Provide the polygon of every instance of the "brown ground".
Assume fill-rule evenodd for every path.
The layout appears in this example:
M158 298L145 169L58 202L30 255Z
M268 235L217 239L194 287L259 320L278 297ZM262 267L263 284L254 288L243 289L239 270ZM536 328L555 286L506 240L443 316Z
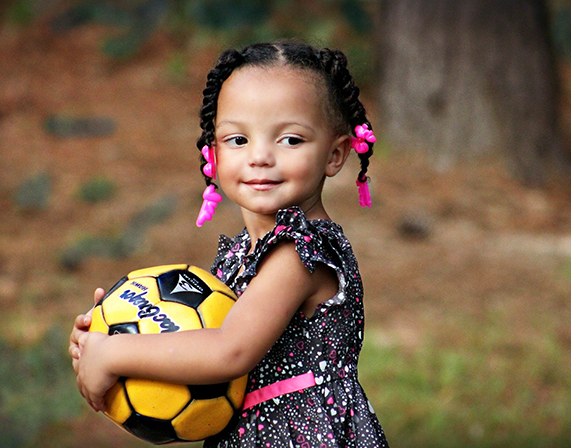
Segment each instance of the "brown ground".
M0 316L5 317L0 335L13 341L32 341L55 322L70 328L73 316L89 307L91 291L98 286L108 287L127 272L140 267L185 261L207 268L215 254L217 233L234 234L241 226L237 210L226 201L222 203L213 222L198 230L194 225L203 186L199 173L196 147L198 97L215 54L207 48L188 57L188 76L181 81L170 68L172 41L158 33L136 60L113 64L98 50L106 29L92 25L54 36L41 27L25 30L6 28L0 31ZM532 189L520 185L498 163L484 162L443 173L434 172L416 158L392 155L374 159L372 169L374 208L362 211L357 203L353 179L356 173L355 159L327 189L325 199L332 217L343 225L359 259L367 292L366 303L369 327L375 336L407 346L418 344L426 335L445 338L455 334L461 339L463 318L485 317L494 312L512 316L508 330L526 339L541 331L532 316L551 315L559 338L571 347L569 295L571 291L571 196L560 188ZM171 192L178 200L174 215L149 230L143 246L132 256L121 260L94 256L74 271L65 270L59 262L62 251L85 236L108 236L120 233L135 213ZM112 117L117 123L116 133L109 138L64 139L47 135L42 124L50 114ZM15 206L14 195L22 181L45 171L53 178L49 206L43 210L24 211ZM118 186L117 194L109 201L89 205L77 197L78 188L95 175L112 179ZM404 237L398 228L410 219L428 232L426 238Z

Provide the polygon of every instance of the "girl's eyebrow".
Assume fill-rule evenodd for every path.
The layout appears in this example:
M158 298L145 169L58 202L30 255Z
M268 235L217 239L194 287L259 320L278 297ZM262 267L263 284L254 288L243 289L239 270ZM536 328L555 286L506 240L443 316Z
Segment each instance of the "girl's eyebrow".
M307 124L302 123L302 122L293 121L291 122L286 122L282 123L283 126L296 125L307 129L313 132L314 130L315 129L311 126Z
M237 125L241 123L238 121L226 120L222 120L224 121L216 122L216 128L222 125Z

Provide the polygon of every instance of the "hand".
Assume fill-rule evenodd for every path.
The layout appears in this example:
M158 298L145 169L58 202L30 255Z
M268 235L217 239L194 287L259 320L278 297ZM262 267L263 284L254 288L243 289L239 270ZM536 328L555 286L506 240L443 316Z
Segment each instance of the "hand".
M85 314L81 314L76 317L70 337L69 353L72 358L72 363L76 376L76 380L81 393L86 399L91 406L95 409L92 403L85 396L77 376L79 372L79 360L81 356L82 348L79 342L83 335L88 333L91 323L91 317L93 310L93 308ZM106 292L101 288L97 288L94 293L94 304L97 304L102 299Z
M77 374L76 366L76 362L79 358L81 354L78 342L79 339L82 334L88 331L91 324L91 317L93 310L93 308L85 314L81 314L76 317L73 329L70 335L70 340L69 353L73 360L74 369ZM102 299L106 292L101 288L97 288L94 293L94 304L96 304Z
M110 337L105 334L97 332L83 332L78 339L78 343L80 354L80 358L74 361L74 366L76 370L76 381L81 394L96 412L101 411L106 412L106 407L104 397L106 393L117 381L118 377L111 372L108 366L109 353L107 350Z

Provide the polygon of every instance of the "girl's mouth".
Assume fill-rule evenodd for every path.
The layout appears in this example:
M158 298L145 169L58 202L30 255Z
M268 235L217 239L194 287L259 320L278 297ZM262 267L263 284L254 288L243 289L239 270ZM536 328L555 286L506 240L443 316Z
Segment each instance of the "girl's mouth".
M247 185L253 189L259 191L265 191L273 189L273 188L278 185L282 183L279 181L268 179L252 179L243 183Z

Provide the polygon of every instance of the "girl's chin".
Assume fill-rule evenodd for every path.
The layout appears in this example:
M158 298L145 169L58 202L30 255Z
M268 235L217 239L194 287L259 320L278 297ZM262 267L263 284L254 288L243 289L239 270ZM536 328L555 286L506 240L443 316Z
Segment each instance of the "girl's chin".
M242 209L248 213L251 214L263 216L270 216L275 217L278 211L289 208L292 205L286 204L281 205L257 205L242 206Z

